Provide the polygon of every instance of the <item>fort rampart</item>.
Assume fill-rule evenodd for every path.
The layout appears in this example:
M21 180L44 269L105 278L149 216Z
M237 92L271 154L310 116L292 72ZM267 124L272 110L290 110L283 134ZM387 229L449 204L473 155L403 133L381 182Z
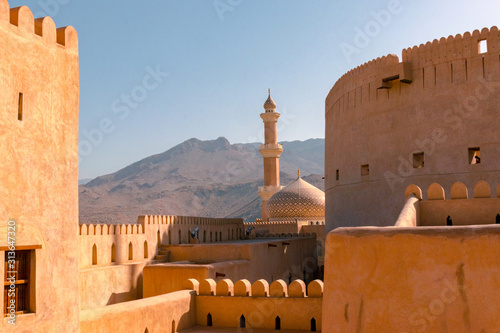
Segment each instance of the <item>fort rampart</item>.
M348 72L336 82L326 99L326 161L326 231L340 226L393 225L404 204L404 197L400 195L410 184L419 184L423 189L436 182L449 189L455 181L471 185L483 180L496 190L500 174L497 167L500 163L500 140L498 136L500 93L500 32L494 27L460 35L452 36L403 50L401 60L395 55L390 55L371 61Z

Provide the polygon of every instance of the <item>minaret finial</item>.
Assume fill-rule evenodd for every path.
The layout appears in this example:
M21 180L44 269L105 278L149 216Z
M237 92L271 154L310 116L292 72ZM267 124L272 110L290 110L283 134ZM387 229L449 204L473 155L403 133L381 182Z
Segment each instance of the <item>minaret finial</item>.
M270 94L270 87L268 90L269 96Z
M298 169L298 176L300 179L300 173L301 175L300 170L300 169Z

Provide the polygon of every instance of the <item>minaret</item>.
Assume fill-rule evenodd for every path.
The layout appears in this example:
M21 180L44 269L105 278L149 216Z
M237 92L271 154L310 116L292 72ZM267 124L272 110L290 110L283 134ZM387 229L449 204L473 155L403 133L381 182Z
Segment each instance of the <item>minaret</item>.
M277 143L277 122L280 114L275 112L276 108L276 104L271 97L269 88L269 95L264 105L265 112L260 115L264 123L265 141L263 145L260 145L259 149L264 161L264 187L259 187L258 192L263 201L261 211L262 221L267 221L268 217L265 211L265 206L272 195L282 189L280 185L279 166L279 157L283 151L282 145Z

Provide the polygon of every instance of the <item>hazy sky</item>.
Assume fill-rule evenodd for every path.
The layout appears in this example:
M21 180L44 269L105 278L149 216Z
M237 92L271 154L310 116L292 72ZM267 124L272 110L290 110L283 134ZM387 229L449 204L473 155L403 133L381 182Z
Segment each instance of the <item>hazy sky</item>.
M324 137L324 101L329 90L343 73L371 59L392 53L401 56L402 49L451 35L500 24L500 2L496 0L481 1L461 0L380 1L217 0L169 0L129 1L61 0L20 1L10 0L10 7L28 5L36 16L52 16L57 26L73 25L78 31L80 55L80 178L89 178L113 172L144 157L162 152L183 141L194 137L204 140L224 136L232 143L263 141L260 115L269 87L280 113L279 141L289 141Z

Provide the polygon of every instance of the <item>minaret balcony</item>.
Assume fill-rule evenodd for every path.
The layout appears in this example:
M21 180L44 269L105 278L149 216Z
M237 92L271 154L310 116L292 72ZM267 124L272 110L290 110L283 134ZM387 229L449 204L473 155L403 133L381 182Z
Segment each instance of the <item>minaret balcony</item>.
M281 144L264 144L259 146L259 151L264 158L267 157L279 157L283 151L283 148Z

